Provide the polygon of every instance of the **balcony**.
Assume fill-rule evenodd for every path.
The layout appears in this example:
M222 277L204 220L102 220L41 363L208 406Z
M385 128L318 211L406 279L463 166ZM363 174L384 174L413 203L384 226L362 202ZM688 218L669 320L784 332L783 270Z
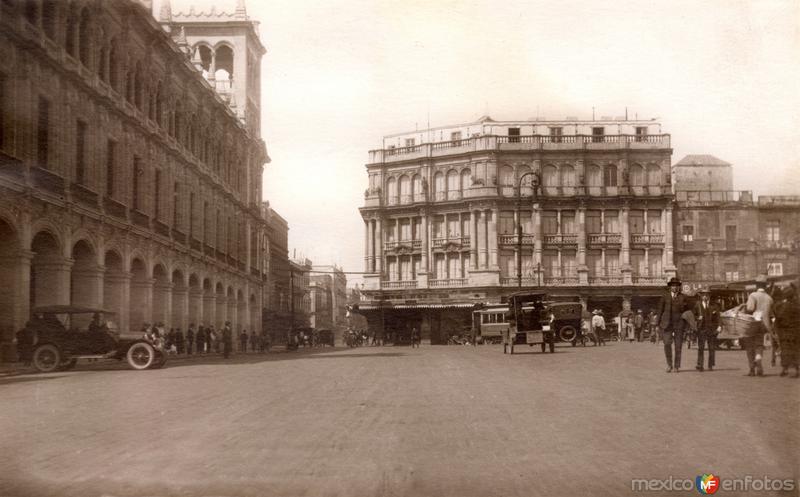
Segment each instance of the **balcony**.
M499 245L518 245L518 235L512 234L503 234L499 236ZM522 234L522 245L533 245L535 237L531 234Z
M449 250L468 249L470 246L470 239L469 235L464 237L438 238L434 238L432 241L432 248L435 250Z
M411 204L412 204L414 200L412 195L400 195L400 203L404 205Z
M425 194L419 193L415 193L413 196L413 202L416 203L421 203L426 201L426 199Z
M167 238L169 238L170 234L170 230L169 226L162 222L156 219L153 224L154 230L157 234Z
M400 201L400 199L398 195L391 195L393 196L388 196L387 201L387 205L392 206L399 205Z
M647 286L661 286L665 285L667 280L664 276L634 275L632 277L632 282L634 285Z
M783 196L763 196L763 195L758 198L758 206L763 208L776 207L800 207L800 196L795 195Z
M386 252L416 251L421 250L422 244L421 240L401 240L399 241L386 241L384 244L384 248Z
M404 289L413 289L417 288L417 280L403 280L401 281L381 281L381 289L391 290Z
M588 278L588 284L595 286L608 286L621 285L623 282L623 277L620 275L609 275L609 276L598 274L596 275L590 275Z
M500 276L500 285L508 287L514 287L518 286L519 282L516 276ZM536 277L526 276L521 277L521 286L526 287L539 286L539 282Z
M77 183L72 183L71 187L71 191L74 199L85 206L93 208L97 208L98 198L98 194L85 186Z
M145 214L138 210L134 209L130 211L131 220L134 224L143 228L150 229L150 221L149 217Z
M429 280L429 288L442 288L465 287L468 285L468 278L450 278L448 279L441 279Z
M543 235L544 245L570 246L572 245L577 246L577 234L547 234Z
M106 214L107 214L122 220L127 220L126 206L109 197L103 197L103 208Z
M369 151L369 163L374 164L459 154L475 151L506 150L510 151L527 150L601 150L634 149L648 150L667 149L671 147L670 134L660 134L656 135L562 135L558 136L542 135L510 136L486 135L459 140L436 142L404 147L396 147Z
M568 275L566 276L545 276L543 280L543 284L547 286L577 286L579 283L579 279L577 275Z
M663 244L665 236L663 233L655 233L647 234L637 233L635 234L631 234L631 244L642 245Z
M42 167L32 167L30 171L31 173L31 179L35 187L39 188L57 195L63 195L65 185L64 178Z
M599 234L587 234L587 240L589 245L617 245L621 244L621 234L617 233L603 233Z

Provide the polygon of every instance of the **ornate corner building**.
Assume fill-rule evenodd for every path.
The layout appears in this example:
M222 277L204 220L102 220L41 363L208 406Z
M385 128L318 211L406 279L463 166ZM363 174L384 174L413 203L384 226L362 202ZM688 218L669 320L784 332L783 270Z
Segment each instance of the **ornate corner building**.
M545 290L555 299L579 299L589 308L601 308L614 314L624 308L648 308L657 304L667 279L674 274L670 135L656 121L603 118L599 121L525 121L499 122L485 116L476 122L384 137L383 148L369 152L368 183L361 215L364 220L365 286L358 312L367 316L371 327L402 334L415 325L435 343L471 324L471 310L476 302L496 302L520 288Z
M260 60L265 51L259 40L256 23L248 18L242 1L234 13L172 13L166 0L156 20L148 2L120 1L0 0L0 175L0 276L6 283L0 291L0 326L5 360L11 358L11 338L26 323L31 309L39 305L68 304L102 307L116 312L121 329L139 329L145 322L162 322L168 327L185 328L191 323L220 326L230 320L236 329L261 327L261 309L269 300L270 242L288 228L261 198L262 171L269 158L260 135Z

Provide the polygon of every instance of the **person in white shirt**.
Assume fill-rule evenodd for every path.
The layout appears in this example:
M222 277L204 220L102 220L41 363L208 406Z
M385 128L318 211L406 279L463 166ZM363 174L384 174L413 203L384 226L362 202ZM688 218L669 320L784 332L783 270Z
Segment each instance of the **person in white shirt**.
M605 345L604 339L602 337L600 330L605 331L606 327L604 318L599 310L596 309L592 312L593 316L591 322L591 332L594 336L595 341L595 345Z

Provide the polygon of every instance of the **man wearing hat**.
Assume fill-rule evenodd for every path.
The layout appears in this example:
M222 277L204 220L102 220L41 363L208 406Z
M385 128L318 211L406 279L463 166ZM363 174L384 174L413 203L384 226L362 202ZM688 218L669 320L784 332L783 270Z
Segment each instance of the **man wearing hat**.
M757 320L762 322L758 332L751 336L743 337L744 344L747 355L749 370L748 376L763 376L762 358L764 350L764 334L768 332L772 335L773 300L770 295L766 293L767 279L765 275L759 275L756 279L756 290L749 295L746 305L746 311L754 316Z
M666 372L679 372L680 368L683 336L683 324L682 315L688 308L688 303L685 297L681 292L681 282L677 277L672 277L667 284L669 291L662 300L658 314L659 318L659 326L664 344L665 357L667 362ZM673 360L673 342L674 344L674 363Z
M644 324L644 316L642 310L638 309L633 319L633 323L635 336L635 341L640 342L642 338L642 332Z
M602 336L602 333L605 332L606 326L604 318L601 311L598 308L592 311L593 316L590 323L590 331L593 336L594 341L596 346L605 345L605 342Z
M695 304L694 313L697 329L698 352L696 369L701 372L704 371L704 351L707 343L708 349L708 370L713 370L715 363L716 338L719 328L719 308L710 302L710 292L708 288L704 287L699 290L700 301Z

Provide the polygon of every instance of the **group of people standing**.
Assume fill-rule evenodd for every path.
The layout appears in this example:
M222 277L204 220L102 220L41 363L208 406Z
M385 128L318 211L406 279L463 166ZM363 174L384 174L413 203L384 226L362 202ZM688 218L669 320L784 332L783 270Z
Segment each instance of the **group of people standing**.
M755 319L754 331L739 340L745 350L749 369L748 376L763 376L763 357L766 338L772 342L774 350L780 349L782 376L786 376L790 368L795 367L795 377L800 376L798 361L800 342L800 308L798 300L797 283L793 282L785 291L775 291L778 302L766 292L767 280L763 275L757 278L755 291L749 294L744 311ZM658 324L664 345L667 372L680 372L682 346L685 330L695 330L697 342L697 362L695 367L698 371L713 370L715 363L715 351L717 347L717 336L720 331L720 317L722 310L710 300L710 291L706 288L699 290L700 299L692 308L687 297L681 293L681 281L673 277L668 282L668 292L661 302ZM705 353L708 349L708 362L705 364Z
M154 325L145 324L142 329L150 339L170 352L180 355L206 354L213 353L222 353L224 357L228 358L233 350L233 333L230 321L226 321L223 327L218 330L212 325L195 327L195 323L191 323L185 334L180 328L172 328L167 332L162 322ZM246 353L250 343L250 351L256 351L265 352L269 350L270 340L268 333L263 332L260 336L251 331L248 335L247 330L242 330L239 336L240 346L239 352Z

